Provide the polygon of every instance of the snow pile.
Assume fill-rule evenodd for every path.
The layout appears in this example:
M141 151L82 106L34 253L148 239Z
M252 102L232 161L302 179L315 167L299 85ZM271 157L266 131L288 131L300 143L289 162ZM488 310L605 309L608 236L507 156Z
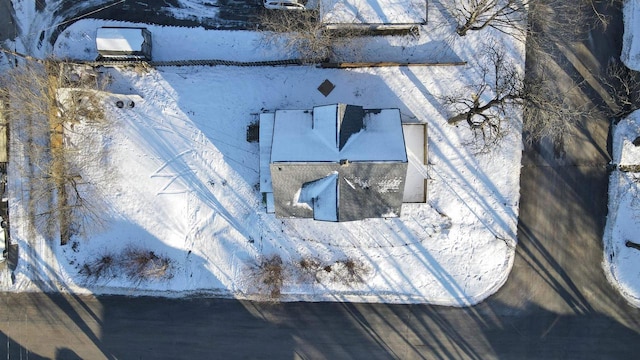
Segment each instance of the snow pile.
M640 34L640 0L626 0L623 6L624 28L623 45L621 55L621 59L626 66L631 69L636 71L640 71L640 43L637 38Z
M604 264L605 272L613 285L617 287L625 298L635 306L640 307L640 284L637 280L640 276L640 248L634 248L633 244L640 244L640 221L638 217L640 213L640 172L628 172L616 170L611 173L609 188L609 210L604 235ZM640 111L636 111L615 125L613 136L613 163L618 164L622 167L636 166L640 165L640 147L633 144L634 140L640 138Z
M27 222L20 200L20 178L10 182L13 240L20 245L20 260L13 284L4 283L1 289L15 291L56 288L79 292L169 295L199 293L254 299L267 284L257 273L278 262L263 259L281 258L281 297L285 300L350 300L384 302L420 302L460 306L477 303L496 291L506 281L515 254L521 150L520 117L516 114L502 145L485 154L475 154L469 129L447 124L448 113L437 99L452 90L482 81L476 57L486 39L497 40L516 64L524 64L524 45L490 28L451 42L454 29L442 26L445 20L434 8L437 28L422 27L419 37L372 38L362 49L361 56L404 56L415 60L431 59L437 47L446 43L449 53L469 61L467 66L365 68L349 70L321 69L314 66L267 67L163 67L155 69L104 68L112 80L108 90L122 99L134 99L135 107L118 108L108 101L106 108L111 124L107 128L78 123L66 133L68 144L77 144L79 151L102 151L100 163L77 164L82 170L81 179L93 185L103 207L103 225L77 234L69 245L62 247L38 234L32 234L19 224ZM311 109L316 105L346 103L371 108L398 108L404 121L428 123L429 160L428 203L403 205L401 218L332 223L303 219L278 219L267 213L259 191L259 145L246 140L247 128L264 110ZM255 33L147 26L153 35L153 58L159 60L214 58L245 61L283 58L279 48L264 48ZM81 20L62 32L53 50L55 56L90 60L95 58L95 28L125 23ZM155 268L143 270L163 277L141 280L128 276L132 260ZM326 98L316 89L328 78L336 87ZM12 148L13 169L16 173L21 154ZM92 276L100 264L107 268L101 276ZM121 254L144 254L137 258Z

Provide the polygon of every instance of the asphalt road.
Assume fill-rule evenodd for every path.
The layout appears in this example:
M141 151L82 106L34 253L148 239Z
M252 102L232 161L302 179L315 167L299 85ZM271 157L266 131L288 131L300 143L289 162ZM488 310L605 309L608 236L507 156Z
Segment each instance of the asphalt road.
M65 19L75 18L80 14L86 14L85 18L92 18L110 20L114 19L139 23L191 27L202 27L206 29L231 30L243 30L249 28L255 28L256 19L263 9L261 0L219 0L203 1L198 9L185 9L178 0L129 0L123 1L117 0L101 1L99 5L95 5L91 2L72 0L60 0L55 15ZM47 31L49 40L52 45L58 36L72 22L64 23L64 22L51 31ZM185 15L177 18L172 10L182 8Z
M482 359L636 359L640 350L640 311L629 306L607 282L602 271L602 235L606 212L608 119L603 112L587 119L566 138L560 153L554 144L543 143L525 148L521 178L519 241L514 267L506 284L499 292L478 306L462 309L421 305L348 304L322 303L261 304L219 299L170 299L114 297L84 297L43 294L0 294L0 353L8 358L107 359L279 358L320 359L444 359L459 358ZM614 21L606 32L596 30L588 40L577 42L560 42L551 47L549 64L556 67L559 87L567 76L584 82L575 100L592 102L603 110L610 103L602 92L598 75L609 57L619 55L621 40L621 14L613 12Z
M14 39L17 35L17 25L14 21L13 17L15 14L12 3L9 1L0 1L0 42L9 39Z

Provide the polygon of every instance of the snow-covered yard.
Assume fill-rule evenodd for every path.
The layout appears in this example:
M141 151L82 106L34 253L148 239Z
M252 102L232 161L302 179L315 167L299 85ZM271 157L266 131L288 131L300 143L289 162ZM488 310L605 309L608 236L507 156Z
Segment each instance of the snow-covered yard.
M615 125L613 136L613 163L619 165L623 171L616 170L612 172L609 185L609 211L604 236L605 258L604 262L605 272L612 283L628 301L636 306L640 306L640 283L638 279L640 275L640 249L627 246L640 243L640 218L640 173L638 169L640 165L640 144L634 144L634 140L640 142L640 111L636 111Z
M12 240L20 246L21 256L14 282L4 281L2 290L21 291L54 287L78 292L175 295L212 294L242 298L262 297L263 285L256 277L256 264L277 254L283 262L282 300L349 300L383 302L415 302L462 306L477 303L496 291L506 280L514 259L518 210L521 145L519 114L513 114L515 119L500 146L487 153L476 154L469 128L450 126L439 96L481 81L477 53L488 40L503 45L509 57L522 67L525 47L513 39L490 29L453 40L453 28L444 26L446 18L435 9L429 13L434 25L424 25L420 37L387 37L371 39L361 50L375 61L386 54L395 61L437 60L452 54L470 63L464 66L362 68L349 70L321 69L314 66L264 67L163 67L147 69L104 68L113 80L107 91L135 98L135 107L119 109L110 100L105 104L110 124L104 128L81 123L65 135L83 151L97 151L87 144L101 144L101 162L82 164L82 178L92 183L102 198L104 227L76 237L65 247L54 241L28 237L19 179L10 180ZM428 201L424 204L403 204L401 218L332 223L301 219L278 219L266 213L259 190L259 144L245 141L247 128L263 110L302 109L341 102L372 108L399 108L404 121L428 123ZM265 48L256 33L145 26L153 33L153 60L216 59L247 61L283 59L289 57L274 48ZM168 276L160 280L138 281L128 278L122 269L98 278L82 275L83 265L105 256L117 257L133 246L169 260ZM83 19L62 32L52 52L57 58L95 59L95 31L99 26L132 25ZM316 88L327 78L336 86L326 98ZM12 159L21 159L13 146Z

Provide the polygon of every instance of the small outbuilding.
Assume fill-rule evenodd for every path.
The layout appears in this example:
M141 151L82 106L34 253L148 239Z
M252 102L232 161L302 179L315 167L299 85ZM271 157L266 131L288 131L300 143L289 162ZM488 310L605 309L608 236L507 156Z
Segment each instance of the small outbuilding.
M113 27L102 27L97 30L96 42L98 54L98 60L102 59L119 60L136 60L151 61L152 44L151 33L145 28Z

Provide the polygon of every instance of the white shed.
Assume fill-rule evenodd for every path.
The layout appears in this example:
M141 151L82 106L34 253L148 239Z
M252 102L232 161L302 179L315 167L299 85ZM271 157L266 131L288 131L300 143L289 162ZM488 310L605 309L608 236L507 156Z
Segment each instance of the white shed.
M151 33L145 28L104 27L97 30L96 42L98 54L98 59L136 60L151 60Z

